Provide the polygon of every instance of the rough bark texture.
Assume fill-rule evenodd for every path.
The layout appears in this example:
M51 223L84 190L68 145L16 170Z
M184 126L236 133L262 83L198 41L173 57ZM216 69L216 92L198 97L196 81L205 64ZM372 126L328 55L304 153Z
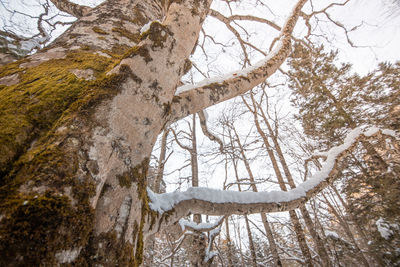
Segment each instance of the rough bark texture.
M183 72L185 60L193 49L201 26L211 1L175 1L166 6L163 1L136 1L110 0L86 13L69 29L49 47L32 56L4 67L0 70L1 86L0 151L1 197L0 212L0 265L54 266L65 263L73 263L80 266L100 264L104 266L128 265L137 266L142 262L143 241L146 233L154 232L156 214L149 209L146 188L146 177L149 155L156 139L166 122L175 89ZM153 22L147 32L139 33L143 25L157 19L163 23Z

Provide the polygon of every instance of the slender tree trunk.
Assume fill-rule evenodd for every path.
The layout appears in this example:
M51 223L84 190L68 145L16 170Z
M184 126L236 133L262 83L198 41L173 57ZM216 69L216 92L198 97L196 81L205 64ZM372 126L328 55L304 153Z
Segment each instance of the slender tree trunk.
M254 111L254 118L257 129L261 135L262 130L259 123L257 113L257 106L261 113L262 118L267 127L269 135L273 141L274 145L276 151L281 165L289 185L291 189L297 188L294 181L280 146L276 132L274 132L263 109L257 104L252 94L251 93L251 98L253 103ZM316 230L313 223L310 215L305 205L301 205L300 210L306 225L310 233L324 266L331 266L328 254L322 240ZM263 139L268 139L264 134Z
M268 221L267 217L265 213L260 213L261 218L264 226L269 243L270 252L274 260L274 265L277 266L282 266L282 264L279 255L277 251L275 240L273 236L273 233ZM257 185L256 187L254 176L249 163L245 154L243 147L237 134L235 130L234 131L235 135L244 164L249 176L249 178L251 185L252 189L254 192L258 192Z
M255 250L253 239L251 234L251 230L250 228L248 219L246 215L244 216L246 228L249 242L249 246L251 261L253 267L257 267L257 259L256 255ZM238 172L237 164L234 158L232 160L234 168L235 175L239 192L242 192Z
M191 266L195 267L204 266L210 266L212 262L212 258L207 262L205 262L207 243L206 237L204 233L200 232L194 232L194 234L189 237L188 241L190 248L189 252L191 261ZM193 114L192 118L191 141L192 143L190 151L192 178L192 187L199 187L198 162L197 146L196 125L196 114ZM201 223L202 221L201 214L193 214L193 221L197 223Z
M242 247L241 239L240 228L238 224L237 231L239 240L238 244L239 242L239 250L240 254L241 264L242 267L246 266L244 261L244 257Z
M257 258L256 254L255 249L253 238L252 236L250 227L248 218L246 215L244 216L246 228L249 242L249 247L251 258L251 262L253 267L257 267Z
M345 232L347 236L351 241L352 242L355 249L355 250L359 256L364 266L370 266L370 265L366 258L364 254L360 249L348 224L346 220L338 213L336 209L330 202L325 195L326 194L322 194L326 202L325 202L331 210L334 215L338 220L340 224Z
M293 224L297 239L304 258L307 266L313 266L311 254L307 245L305 235L296 212L292 209L289 213L290 218ZM255 120L256 125L257 129L263 140L265 147L266 145L267 152L273 166L273 168L278 180L278 182L282 191L287 191L287 189L280 170L278 166L277 161L268 140L264 133L261 129L259 125L258 120ZM253 115L256 116L256 112L253 112Z
M335 186L331 186L332 189L345 209L345 210L356 230L359 236L359 239L361 243L362 247L367 249L369 253L370 258L374 259L375 264L374 262L375 265L384 266L384 263L381 257L378 256L368 243L368 239L364 231L352 214L349 210L347 203L344 200L340 194L337 190Z
M229 222L227 217L225 220L226 237L227 241L227 242L228 262L228 267L234 267L232 259L233 256L232 251L232 241L230 236L229 227Z

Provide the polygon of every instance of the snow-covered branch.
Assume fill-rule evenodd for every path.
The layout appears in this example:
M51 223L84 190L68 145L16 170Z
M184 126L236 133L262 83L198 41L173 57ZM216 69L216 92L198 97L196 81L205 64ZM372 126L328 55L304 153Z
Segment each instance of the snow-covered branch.
M197 223L192 221L184 220L186 219L181 219L180 218L179 223L182 229L182 231L190 230L202 232L208 232L213 230L222 224L222 223L226 217L227 216L222 216L220 219L213 223Z
M193 85L185 85L178 87L175 93L175 98L171 106L171 120L175 121L184 117L190 114L195 113L210 106L221 102L242 94L253 88L264 81L276 71L287 58L291 50L291 37L303 5L308 1L306 0L299 0L296 4L291 14L282 28L274 49L262 60L252 66L239 71L232 72L224 76L205 80Z
M352 130L347 136L342 144L334 147L325 153L326 159L322 166L321 170L317 172L308 180L304 182L297 187L289 191L249 192L225 191L215 189L196 187L198 188L190 188L184 192L176 192L161 194L155 194L148 188L148 193L150 200L150 207L161 214L167 212L170 217L172 212L174 218L178 219L190 213L215 215L260 213L286 211L295 209L306 202L322 190L333 181L337 171L337 163L350 152L357 142L365 138L370 138L375 135L384 134L392 136L396 134L392 131L384 130L374 127L366 129L359 127Z

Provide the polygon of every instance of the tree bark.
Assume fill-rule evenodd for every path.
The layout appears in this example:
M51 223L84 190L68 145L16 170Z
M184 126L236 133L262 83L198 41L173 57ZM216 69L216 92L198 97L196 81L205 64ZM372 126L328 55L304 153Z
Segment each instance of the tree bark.
M187 1L173 2L166 8L163 3L149 0L140 1L109 0L84 15L49 47L32 56L2 68L2 101L0 150L5 152L0 155L1 189L0 265L18 265L22 263L33 266L69 263L108 266L124 265L139 266L142 261L143 243L146 235L156 230L154 225L157 214L149 209L146 188L146 177L149 156L156 139L165 124L175 89L183 72L185 61L193 49L211 1ZM140 34L141 27L150 21L161 20L165 16L163 23L153 22L148 31ZM4 99L9 99L10 106L4 109ZM3 127L4 119L11 123L7 128ZM17 91L26 91L25 96L17 95ZM11 103L19 104L14 108Z

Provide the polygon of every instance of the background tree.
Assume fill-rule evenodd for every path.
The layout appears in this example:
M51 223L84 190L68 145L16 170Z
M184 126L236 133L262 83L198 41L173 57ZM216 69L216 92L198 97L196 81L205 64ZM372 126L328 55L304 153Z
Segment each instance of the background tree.
M322 46L311 51L299 45L295 50L289 62L291 69L289 73L291 81L290 85L293 90L293 101L300 109L300 117L306 133L310 138L317 140L320 147L325 147L342 139L345 134L351 129L363 125L375 125L393 129L397 129L398 115L395 111L399 105L398 100L399 64L381 63L376 70L362 77L350 72L351 65L347 64L337 67L337 52L325 52ZM371 142L365 141L351 156L338 174L346 181L342 187L348 201L348 210L358 225L362 225L366 231L378 233L379 222L389 220L394 225L398 224L397 219L393 218L391 214L397 214L399 188L397 179L399 164L396 154L397 146L393 140L384 138ZM398 242L395 234L384 246L385 239L378 235L375 248L370 252L371 256L377 253L381 255L375 258L382 265L381 259L385 259L386 264L397 264L397 253L393 249L393 244ZM387 222L388 233L392 231ZM361 156L364 150L368 155ZM362 184L361 188L354 184Z

